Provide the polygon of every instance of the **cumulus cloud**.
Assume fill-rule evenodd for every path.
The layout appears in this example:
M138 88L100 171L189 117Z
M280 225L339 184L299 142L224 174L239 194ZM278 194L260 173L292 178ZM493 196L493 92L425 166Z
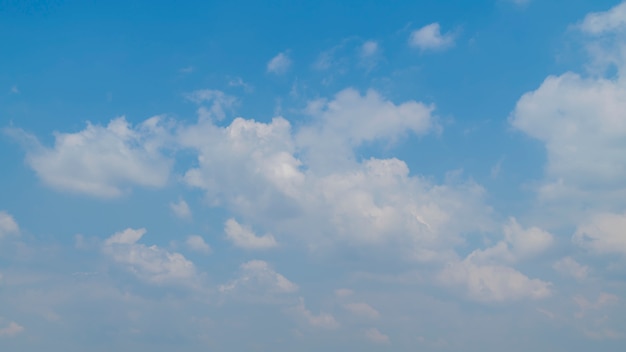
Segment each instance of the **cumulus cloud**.
M483 203L484 189L473 182L463 181L458 173L449 174L444 184L436 184L417 175L411 175L407 164L395 158L356 160L355 150L367 142L392 141L410 134L422 135L439 130L432 112L434 107L414 101L395 104L372 90L363 95L352 89L339 92L331 101L312 101L306 111L311 117L311 122L293 131L290 123L280 116L264 123L241 118L234 119L230 125L222 127L206 121L181 129L177 138L182 145L198 152L198 166L185 171L184 179L187 184L204 190L210 203L216 206L224 206L251 227L243 226L233 218L225 224L226 235L235 245L245 248L270 248L276 246L278 236L297 236L312 246L328 243L365 244L402 243L407 256L424 260L446 260L441 251L449 250L463 231L483 231L490 228L489 209ZM261 228L273 235L257 236L250 228Z
M226 221L224 230L229 240L238 247L246 249L269 249L277 246L278 244L272 235L268 234L261 236L256 236L254 232L249 227L243 226L234 219L232 218Z
M523 259L529 258L543 252L551 246L554 240L552 234L537 227L524 228L519 224L515 218L510 218L508 223L503 227L504 239L495 245L484 250L476 250L468 257L475 262L506 262L513 263Z
M15 220L10 214L5 211L0 211L0 239L6 236L11 235L19 234L19 226Z
M581 216L573 210L588 212L623 209L626 193L626 157L623 152L626 145L626 122L621 116L626 107L626 82L623 78L626 66L624 35L626 28L626 3L622 3L608 11L589 14L577 27L585 35L582 42L589 51L590 60L587 66L590 72L587 76L570 71L558 76L548 76L537 89L522 95L510 117L511 124L524 133L540 141L545 145L547 156L544 180L538 186L539 199L544 202L559 202L559 209L566 209L575 221ZM607 66L616 67L616 72L606 71Z
M171 211L178 217L182 219L191 219L192 215L191 211L186 201L185 201L181 199L177 203L173 203L173 202L169 204Z
M608 213L601 213L595 215L589 220L580 225L573 236L574 243L595 253L600 254L617 254L626 255L626 237L623 230L626 229L626 213L622 214Z
M170 252L155 245L149 246L137 243L147 231L144 229L135 229L130 228L114 234L104 241L102 249L107 256L116 263L121 265L140 279L155 284L179 284L191 286L195 284L194 280L197 276L195 266L181 254Z
M582 295L577 295L572 298L579 310L573 315L576 317L579 328L587 337L597 340L616 339L623 339L624 333L620 330L615 330L611 315L615 315L615 310L621 300L618 296L605 292L601 292L595 300L587 298ZM621 317L618 312L617 316Z
M390 341L389 337L386 335L382 333L376 328L371 328L367 330L366 329L365 336L369 341L376 343L389 343Z
M563 275L572 277L578 280L582 280L586 279L589 274L590 270L588 266L580 264L577 261L570 257L565 257L553 263L553 269L562 274Z
M317 169L325 167L337 169L352 157L353 149L369 142L394 140L408 134L423 135L438 129L436 119L432 114L434 106L411 100L397 105L386 99L376 91L370 90L364 95L353 89L345 89L336 94L333 100L328 101L323 99L310 102L306 112L314 118L312 125L302 128L296 137L299 147L305 149L305 160L308 165Z
M580 25L581 30L586 33L596 35L606 34L607 32L622 31L626 30L626 2L622 2L607 11L590 13L584 19Z
M9 131L15 136L23 141L27 148L26 162L44 183L59 190L85 194L98 197L109 198L122 195L128 186L136 185L157 188L165 185L169 177L172 161L162 154L162 149L167 141L168 131L160 117L153 117L136 126L130 125L123 116L113 120L106 126L96 125L89 123L84 130L74 133L55 133L55 142L53 147L42 146L35 137L18 130Z
M362 44L359 48L359 65L369 70L373 69L381 58L381 51L380 46L378 42L373 40L368 40Z
M269 61L267 65L267 72L268 72L280 75L286 73L290 68L292 64L292 60L291 60L286 52L283 52L278 54Z
M378 53L379 49L379 45L377 41L369 40L362 44L360 52L362 57L369 57L374 55Z
M530 258L546 250L553 243L553 235L537 227L523 228L515 218L510 218L508 223L503 226L504 238L491 247L484 249L477 249L472 252L462 261L450 261L440 274L439 279L446 285L464 286L467 291L469 298L483 302L499 302L523 299L538 299L547 297L551 295L551 283L535 279L531 279L508 265Z
M15 322L10 322L7 326L3 327L0 327L0 337L11 337L19 334L23 332L24 331L24 327L20 325Z
M348 303L343 306L346 310L355 315L364 318L374 319L379 317L380 313L376 309L365 303L359 302L361 303Z
M513 126L533 137L545 143L548 158L546 183L540 188L540 196L546 199L554 199L574 197L592 200L603 195L610 197L616 190L619 198L626 188L626 155L622 153L626 136L626 121L620 116L626 107L626 89L621 82L600 78L584 78L572 72L557 77L549 76L536 91L525 94L518 102L511 119Z
M188 236L185 242L188 248L194 251L202 253L207 254L211 252L211 247L207 244L203 238L203 237L196 235L191 235L193 236Z
M304 299L300 298L299 304L294 307L293 310L300 318L305 320L310 326L318 328L331 329L337 329L340 325L334 317L334 316L326 312L322 312L317 315L313 313L305 306Z
M226 113L233 110L238 101L238 99L219 90L203 89L194 91L185 95L186 99L202 106L198 109L198 113L201 119L209 119L222 120L226 117Z
M219 286L219 291L223 293L233 294L245 291L259 295L270 294L286 294L298 291L298 286L276 271L266 262L261 260L252 260L241 265L239 277L225 284Z
M443 34L441 32L440 24L435 22L421 28L412 32L409 39L409 45L424 51L431 50L442 50L450 47L454 45L455 37L454 33L450 32Z
M501 265L492 265L476 264L469 260L449 264L442 272L439 277L444 284L464 286L468 293L468 297L474 300L487 303L492 302L501 302L518 300L523 299L541 299L551 296L551 284L547 282L536 279L531 279L513 268Z

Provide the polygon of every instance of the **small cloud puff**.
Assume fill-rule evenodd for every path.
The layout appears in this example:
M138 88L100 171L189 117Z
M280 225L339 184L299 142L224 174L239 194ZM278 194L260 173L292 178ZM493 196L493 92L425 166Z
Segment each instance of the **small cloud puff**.
M280 75L286 73L292 65L292 61L286 52L283 52L278 54L269 61L267 65L267 72L268 72Z
M246 249L269 249L277 246L278 244L274 237L270 233L263 236L257 236L249 227L243 226L234 219L228 219L225 224L225 232L227 237L235 246Z
M175 215L179 218L184 219L189 219L193 216L192 215L191 211L188 205L185 201L181 199L179 202L175 203L171 203L169 204L170 208Z
M412 32L409 39L409 46L418 48L423 51L431 50L441 50L446 49L454 45L455 37L454 33L450 32L443 34L441 33L440 24L435 22L421 28Z

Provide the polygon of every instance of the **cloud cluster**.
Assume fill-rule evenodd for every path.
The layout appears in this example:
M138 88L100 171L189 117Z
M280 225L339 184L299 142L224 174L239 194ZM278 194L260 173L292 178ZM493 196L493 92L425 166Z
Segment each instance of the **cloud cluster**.
M412 32L409 39L409 45L420 49L423 51L444 50L454 45L455 37L454 33L450 32L443 34L441 32L440 23L434 22Z
M159 284L179 284L191 286L196 284L197 273L194 264L179 253L173 253L166 250L155 245L147 246L143 244L137 243L146 233L146 229L133 229L130 228L114 234L105 240L103 244L102 251L116 263L122 266L140 279L150 283Z
M10 214L5 211L0 211L0 239L6 236L10 235L14 235L19 233L19 226L15 220Z
M42 181L53 188L105 198L117 197L123 194L127 187L135 185L147 187L162 187L167 183L172 165L172 160L162 153L166 143L169 129L161 117L153 117L136 126L129 124L123 116L110 121L107 126L96 125L89 123L84 130L74 133L55 133L55 142L53 147L42 146L34 136L18 131L13 131L27 146L26 162L37 174Z

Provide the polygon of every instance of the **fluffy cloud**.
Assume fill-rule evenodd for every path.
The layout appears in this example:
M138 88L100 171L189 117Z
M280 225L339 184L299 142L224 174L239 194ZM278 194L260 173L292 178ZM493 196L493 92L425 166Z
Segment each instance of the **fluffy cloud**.
M321 172L325 168L337 169L352 157L353 148L358 147L365 143L378 141L393 140L409 133L423 135L437 129L436 120L432 114L434 106L414 101L408 101L398 105L386 99L374 90L370 90L364 95L353 89L345 89L335 95L334 100L328 101L323 99L310 102L306 112L314 118L312 125L301 129L296 138L299 147L305 150L305 162L310 166Z
M445 285L456 285L465 287L471 299L483 302L498 302L523 299L538 299L547 297L551 295L551 284L537 279L531 279L508 265L530 258L546 250L553 243L553 236L549 233L536 227L532 227L524 229L514 218L510 218L508 223L503 226L504 238L491 247L484 249L477 249L472 252L462 261L450 261L438 277Z
M455 36L454 33L449 32L442 35L439 23L432 23L412 32L409 39L409 45L423 50L440 50L448 48L454 45Z
M626 144L626 121L621 117L626 108L626 88L622 82L602 78L594 79L586 79L574 73L567 73L559 77L549 76L536 91L525 94L518 102L511 119L513 126L545 143L548 156L548 162L546 170L547 182L540 190L540 194L543 198L550 199L575 196L589 198L605 195L610 197L612 193L620 198L626 188L626 155L622 152Z
M367 318L373 319L377 318L381 315L377 310L366 303L359 302L361 303L346 303L343 307L351 313L357 316Z
M219 287L220 292L230 294L243 291L242 290L255 293L259 295L270 294L278 294L293 293L298 290L298 286L282 275L276 272L267 262L259 260L252 260L241 265L239 277Z
M174 214L178 217L182 219L189 219L193 216L192 215L191 211L188 205L185 201L181 199L179 202L175 203L171 203L169 204L170 208Z
M580 225L573 236L574 243L593 252L600 254L608 254L612 253L626 255L626 236L624 232L626 228L626 213L622 214L606 213L601 213L594 216L589 220Z
M267 65L267 72L278 74L283 74L288 71L292 64L291 60L286 52L283 52L278 54L269 61Z
M608 11L591 13L586 16L580 25L581 30L586 33L596 35L600 35L609 32L620 31L626 29L626 2L622 2Z
M23 327L15 322L10 322L7 326L3 327L0 327L0 337L11 337L19 334L24 331L24 327Z
M469 260L449 264L442 272L439 278L444 284L464 286L468 293L469 298L482 302L500 302L524 299L540 299L545 298L551 295L551 284L537 279L531 279L514 269L506 266L498 265L488 265L476 264Z
M538 188L540 201L560 202L560 209L566 209L575 222L580 215L571 210L582 209L588 213L611 210L622 209L626 195L626 155L622 152L626 146L626 123L622 113L626 108L626 82L623 78L626 65L623 36L626 25L626 3L622 3L609 11L589 14L578 27L584 35L583 42L589 51L591 74L584 76L571 72L556 76L548 76L538 89L524 94L518 102L510 118L511 125L545 144L547 155L545 178ZM605 75L607 66L618 68L616 75Z
M611 322L611 316L615 315L620 316L620 314L615 312L616 309L621 300L618 296L605 292L601 292L595 300L587 298L581 295L574 296L573 300L579 310L573 315L576 317L579 327L586 336L592 339L600 340L613 339L622 339L624 335L623 331L614 329L615 324Z
M423 260L445 260L441 253L460 241L459 234L470 231L484 231L490 229L489 210L483 203L484 190L475 183L462 180L459 174L451 173L442 185L434 184L425 178L411 175L406 163L397 159L356 159L355 150L367 142L392 141L409 134L421 135L439 130L432 114L434 107L413 101L395 104L372 90L363 95L351 88L338 93L331 101L321 100L310 102L306 112L312 117L311 122L294 131L287 120L277 117L265 123L239 118L234 119L229 126L219 127L209 121L200 121L195 125L181 128L177 137L180 144L198 152L198 166L187 170L183 178L187 184L204 190L210 203L216 206L225 206L236 217L252 227L273 234L260 237L234 219L229 220L224 228L227 236L235 245L246 248L267 248L275 246L282 235L299 239L314 247L324 243L371 244L401 243L406 256Z
M299 304L294 307L293 310L297 316L306 321L310 326L318 328L331 329L337 329L340 325L337 321L332 315L328 313L322 312L320 314L316 315L306 308L304 301L304 299L300 298Z
M565 257L553 263L553 269L562 274L568 276L572 277L578 280L584 280L589 275L590 269L588 266L582 265L570 257Z
M4 211L0 211L0 239L8 235L13 235L19 233L19 227L17 223L13 217L8 213Z
M369 328L371 329L366 330L365 335L368 340L372 342L379 343L389 343L390 341L388 336L380 332L378 329L374 328Z
M137 185L148 187L161 187L165 185L169 177L172 162L160 152L167 140L168 131L160 117L153 117L134 127L127 122L124 117L113 119L107 126L96 125L89 123L84 130L74 133L55 133L55 142L52 148L44 146L33 136L14 130L13 134L22 139L28 148L26 162L37 174L42 181L53 188L105 198L120 196L128 186Z
M137 243L147 231L144 229L129 229L114 234L104 241L102 251L115 262L123 266L139 278L145 281L156 284L179 284L191 286L195 284L193 279L197 278L196 270L194 265L182 255L178 253L172 253L155 245L149 246Z
M202 253L207 254L211 252L211 248L204 240L201 236L195 235L191 235L193 236L189 236L186 240L185 243L189 249Z
M255 235L250 228L241 225L234 219L228 219L225 224L225 233L230 241L237 246L246 249L269 249L277 246L278 244L272 235L268 234L260 237Z
M523 259L529 258L542 252L549 248L553 242L553 236L549 233L537 227L531 227L526 229L522 228L515 218L510 218L508 223L503 227L504 239L493 246L484 250L475 250L468 258L475 262L504 262L513 263Z
M364 42L360 49L360 53L362 57L370 57L378 53L379 49L379 45L378 42L371 40Z
M198 109L198 113L201 119L208 119L223 120L226 116L226 111L232 111L235 106L238 102L238 99L223 92L218 90L203 89L194 91L186 95L187 99L202 106ZM206 107L209 103L210 107Z

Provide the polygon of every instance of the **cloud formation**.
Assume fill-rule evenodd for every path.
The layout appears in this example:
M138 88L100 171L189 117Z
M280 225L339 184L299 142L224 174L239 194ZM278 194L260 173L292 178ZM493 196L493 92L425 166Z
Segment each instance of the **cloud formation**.
M441 30L440 23L434 22L412 32L409 38L409 45L412 47L418 48L423 51L430 51L447 49L454 45L455 39L455 33L449 32L442 35Z
M292 61L286 52L281 52L271 59L267 64L267 72L273 73L279 75L285 74L290 68L292 64Z
M133 185L155 188L163 187L167 183L172 165L172 161L161 153L167 142L167 128L161 117L153 117L136 126L129 124L123 116L110 121L107 126L96 125L89 123L84 130L74 133L55 133L55 142L53 147L45 147L33 136L14 129L13 134L24 142L27 147L26 161L44 183L55 189L104 198L118 197L126 192Z

